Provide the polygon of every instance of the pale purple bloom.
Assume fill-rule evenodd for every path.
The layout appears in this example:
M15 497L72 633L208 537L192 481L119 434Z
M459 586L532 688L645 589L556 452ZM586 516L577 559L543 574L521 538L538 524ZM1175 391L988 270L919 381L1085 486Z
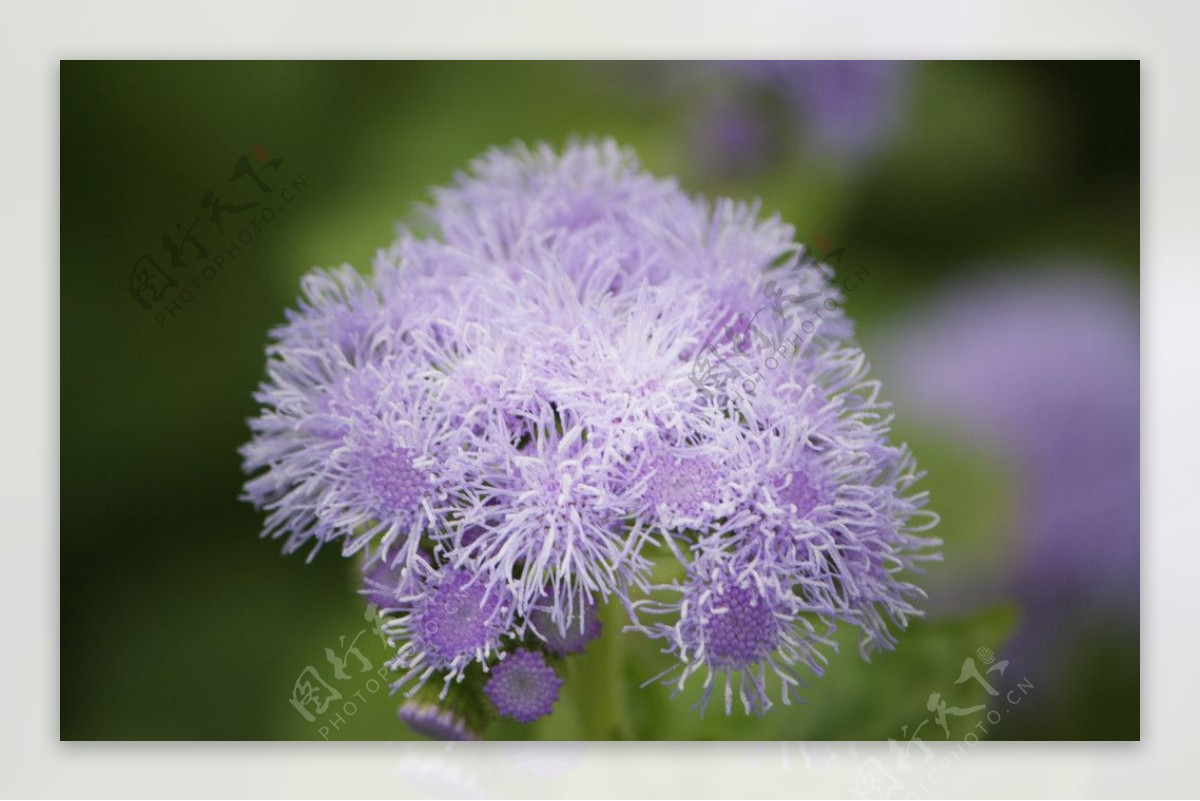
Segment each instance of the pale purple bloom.
M804 356L777 371L784 376L759 388L772 391L739 408L742 419L716 416L701 431L722 455L712 468L720 474L711 484L723 488L722 504L710 519L690 522L699 533L680 535L670 527L662 537L684 563L695 561L684 584L654 587L653 600L633 602L636 625L652 637L668 640L682 664L671 680L681 685L696 672L704 675L704 705L718 680L724 681L726 710L735 696L747 711L763 712L773 704L770 684L779 684L778 698L790 704L800 683L794 669L802 665L819 676L823 659L818 650L837 623L859 627L862 656L894 644L893 627L904 627L921 612L913 604L925 596L918 586L901 578L936 556L925 549L933 542L921 536L937 519L925 510L926 493L911 491L919 475L909 451L886 443L887 411L875 400L877 386L863 379L866 367L860 350L833 347L810 362ZM706 613L704 604L747 601L746 616L767 624L756 597L802 629L780 626L773 648L735 666L730 655L706 646L706 620L722 612ZM673 624L654 620L663 615L678 620Z
M638 479L639 509L646 519L656 520L659 528L665 531L707 528L732 509L729 499L733 489L726 470L717 463L721 456L712 448L685 445L681 447L657 443L644 451L648 455L638 462L643 476Z
M680 662L663 673L681 691L692 674L701 674L703 691L697 706L703 713L714 690L720 694L726 715L732 712L735 698L745 712L761 714L773 706L771 685L778 685L778 698L786 705L798 698L796 691L803 681L796 671L801 665L820 677L827 659L818 647L836 648L827 635L833 630L828 625L819 630L799 612L825 612L809 608L789 589L787 572L765 569L742 572L718 558L704 556L691 566L686 582L671 588L676 596L670 601L642 601L635 605L641 615L674 617L674 623L652 623L642 629L652 638L665 640L667 652L676 656Z
M639 169L633 154L607 142L492 151L435 194L419 235L408 228L378 257L371 281L346 269L306 279L306 302L274 336L252 442L244 447L248 498L269 511L265 535L285 538L285 551L332 543L345 554L364 553L364 595L389 602L386 629L397 645L395 688L413 693L435 676L446 693L472 669L513 672L533 656L503 658L510 642L561 656L576 652L597 633L596 606L614 597L633 615L631 628L670 642L680 682L695 674L724 678L747 711L769 707L768 684L779 680L789 701L801 667L819 673L827 629L839 623L861 628L863 653L892 644L892 628L906 626L921 593L907 578L937 542L920 535L933 524L911 455L888 440L889 415L828 276L779 218L763 219L754 205L692 197ZM683 586L652 585L650 554L664 551L681 562L690 577ZM745 642L725 627L731 613L758 626Z
M557 701L562 680L547 663L545 657L539 652L521 649L516 651L495 666L483 690L501 716L511 718L523 723L530 723L549 714Z
M488 659L503 652L503 641L513 623L514 605L510 592L504 587L488 586L478 572L446 567L435 573L423 559L415 562L421 577L399 601L402 614L389 620L384 627L388 634L403 643L390 667L403 674L394 686L398 689L410 683L409 695L414 694L435 671L441 673L447 689L453 680L461 680L464 670L474 662L486 664Z
M420 531L441 525L444 518L435 511L446 495L435 466L458 434L450 422L436 413L438 395L409 372L402 357L385 356L365 363L346 357L344 346L328 343L292 348L281 345L273 348L268 368L271 380L254 396L266 407L260 417L250 421L256 437L242 449L247 470L266 467L268 471L247 483L247 497L270 512L263 536L285 536L288 553L311 543L314 556L320 545L339 539L347 556L376 541L386 548L398 543L414 553Z

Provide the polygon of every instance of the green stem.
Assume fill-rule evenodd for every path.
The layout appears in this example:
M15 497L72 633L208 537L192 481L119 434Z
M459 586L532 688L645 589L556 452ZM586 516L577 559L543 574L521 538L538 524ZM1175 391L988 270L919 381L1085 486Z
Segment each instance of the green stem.
M621 630L624 624L624 611L617 602L606 604L600 611L604 631L599 639L591 643L584 658L579 661L575 689L583 715L583 729L588 740L627 740L635 738L630 717L624 666L624 640Z

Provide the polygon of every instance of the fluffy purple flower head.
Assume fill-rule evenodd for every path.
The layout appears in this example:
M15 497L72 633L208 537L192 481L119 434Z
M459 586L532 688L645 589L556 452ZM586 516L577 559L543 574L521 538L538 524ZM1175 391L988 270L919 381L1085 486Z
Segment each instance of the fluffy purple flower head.
M551 713L558 698L563 681L548 664L541 653L521 649L514 652L496 666L484 689L487 696L492 702L501 716L511 718L523 723L530 723Z
M372 280L346 270L309 277L300 311L275 333L252 440L244 449L248 498L269 512L265 534L285 538L285 550L331 543L392 571L367 583L396 599L386 629L398 648L393 664L412 693L434 675L451 688L471 666L513 672L534 657L498 661L508 640L558 654L573 652L592 634L595 607L614 597L633 615L632 629L669 642L679 680L704 674L706 699L718 677L750 712L769 707L767 684L779 680L789 700L799 665L817 672L826 629L840 622L863 629L863 651L890 645L892 628L906 625L921 591L905 579L937 542L920 535L933 524L911 455L889 441L890 414L854 337L828 266L817 262L779 218L762 218L756 205L700 199L642 171L631 153L608 141L492 151L434 194L419 235L408 228L377 259ZM678 560L689 577L683 586L652 584L653 561Z
M410 694L415 693L435 671L441 671L448 688L450 681L461 677L465 668L473 662L485 663L492 656L501 653L502 639L512 626L513 608L511 595L505 587L488 587L478 572L449 568L433 573L431 568L424 568L424 576L401 602L402 614L388 621L384 628L389 635L402 642L391 668L405 673L395 686L412 683ZM418 568L427 563L417 562Z
M747 571L739 575L735 567L718 558L704 557L693 564L685 583L671 587L675 597L669 601L644 601L637 605L639 613L673 618L674 622L646 624L643 629L651 638L665 640L667 652L676 655L680 663L663 672L679 692L683 690L688 679L697 673L702 676L702 693L697 706L703 713L715 689L722 696L725 713L732 713L735 697L745 712L761 714L773 706L772 685L778 685L778 696L783 703L791 704L802 681L796 667L803 665L815 675L821 676L826 659L817 646L836 647L826 636L831 626L819 632L805 613L822 613L829 610L806 608L796 594L780 584L781 577L764 575L764 571Z
M248 471L266 467L266 472L247 482L247 498L270 512L264 536L284 536L287 553L312 543L314 556L321 545L338 540L346 556L377 542L386 553L392 545L402 545L411 558L423 532L441 525L445 517L437 511L446 494L433 467L457 434L435 411L438 398L430 389L413 378L403 358L387 356L358 365L347 359L342 346L327 343L311 348L272 348L268 381L254 397L265 405L262 415L250 422L256 438L242 449Z
M641 493L641 509L648 519L656 520L663 529L672 529L704 526L720 515L726 504L728 477L718 463L718 458L697 448L677 449L659 446L648 451L652 456L643 462L644 488Z

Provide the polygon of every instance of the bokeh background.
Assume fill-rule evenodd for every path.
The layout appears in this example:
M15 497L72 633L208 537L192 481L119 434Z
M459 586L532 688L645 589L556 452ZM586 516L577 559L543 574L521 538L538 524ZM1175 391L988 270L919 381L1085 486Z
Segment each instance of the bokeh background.
M1137 61L800 65L581 63L62 62L61 72L61 738L65 739L401 739L413 736L395 718L396 703L372 680L387 652L364 619L350 566L330 550L309 564L258 538L262 516L238 500L243 480L238 454L263 368L266 333L295 301L300 277L312 267L351 263L362 271L434 186L486 149L519 139L560 144L572 135L611 136L635 148L647 168L699 192L760 199L821 251L842 248L841 271L866 275L846 300L862 341L897 408L896 437L910 442L927 474L946 559L928 575L929 613L890 653L863 664L849 640L806 694L809 704L755 718L696 715L662 686L638 687L666 665L651 643L608 635L569 665L568 687L553 716L532 726L499 725L490 734L501 738L791 739L962 739L1135 739L1139 737L1138 482L1139 68ZM355 712L309 721L289 703L295 681L311 665L338 687ZM246 228L231 208L266 198L254 178L291 198L207 279L204 268ZM127 286L145 253L179 283L145 309ZM192 230L208 256L177 235L203 214L209 189L226 208L224 236L205 223ZM341 654L354 639L371 668L353 662L346 680L333 679L326 648ZM926 704L933 693L962 711L943 732ZM606 660L620 665L626 680L600 687ZM960 677L965 660L974 661L993 688ZM164 235L183 246L173 267Z

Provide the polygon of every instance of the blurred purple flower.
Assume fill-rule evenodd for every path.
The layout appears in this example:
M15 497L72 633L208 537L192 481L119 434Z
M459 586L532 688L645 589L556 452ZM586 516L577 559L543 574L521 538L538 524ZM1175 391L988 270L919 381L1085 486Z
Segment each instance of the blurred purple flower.
M900 126L911 85L911 68L906 62L846 60L838 61L738 61L683 65L702 95L701 110L694 115L690 134L693 157L700 169L723 178L757 172L786 152L782 145L793 139L807 155L850 163L861 161L879 151Z
M718 177L727 178L757 173L780 155L780 143L766 116L746 102L731 98L713 98L695 115L691 129L689 145L693 160L702 170Z
M452 741L471 741L480 739L479 733L470 727L462 717L453 711L430 702L414 699L403 702L398 711L398 718L414 730L435 740Z
M1022 535L1015 572L1006 582L1026 601L1033 618L1069 610L1102 608L1136 618L1139 586L1139 342L1137 297L1132 288L1094 269L1074 268L1025 275L975 279L945 293L889 337L891 385L905 410L995 446L1012 460L1019 482Z
M819 152L854 158L867 155L879 148L896 127L908 85L910 68L905 62L862 60L813 61L772 61L742 62L741 66L754 79L760 81L781 99L803 132L807 142Z

